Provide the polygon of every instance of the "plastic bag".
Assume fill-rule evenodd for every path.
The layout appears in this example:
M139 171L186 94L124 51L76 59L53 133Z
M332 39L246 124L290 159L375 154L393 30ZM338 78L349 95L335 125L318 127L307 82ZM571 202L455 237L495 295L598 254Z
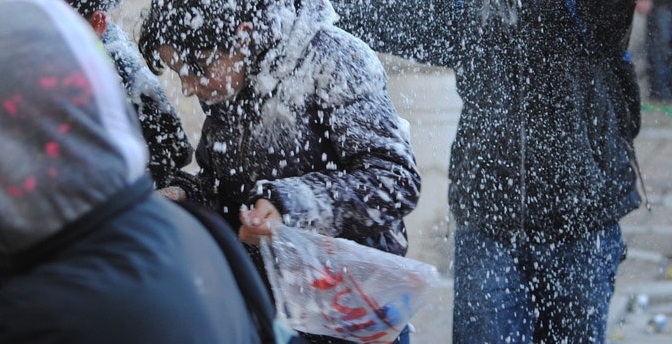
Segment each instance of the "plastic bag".
M262 240L261 250L266 270L272 287L279 316L294 329L304 332L341 338L359 343L388 343L393 342L419 308L428 302L431 288L439 285L440 279L437 269L432 265L367 247L346 239L334 238L294 228L280 226L274 232L272 241Z

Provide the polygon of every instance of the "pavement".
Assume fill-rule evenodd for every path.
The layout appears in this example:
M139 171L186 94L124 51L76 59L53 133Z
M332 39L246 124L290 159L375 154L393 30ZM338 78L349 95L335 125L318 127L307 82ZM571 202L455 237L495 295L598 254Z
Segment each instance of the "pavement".
M635 149L637 153L644 183L651 206L649 211L644 205L624 218L621 223L629 251L628 257L621 265L616 283L616 292L611 302L610 323L610 340L615 343L652 343L672 343L672 152L672 115L666 113L668 107L657 107L645 102L642 108L647 111L642 114L642 129L635 141ZM659 318L663 323L655 325Z

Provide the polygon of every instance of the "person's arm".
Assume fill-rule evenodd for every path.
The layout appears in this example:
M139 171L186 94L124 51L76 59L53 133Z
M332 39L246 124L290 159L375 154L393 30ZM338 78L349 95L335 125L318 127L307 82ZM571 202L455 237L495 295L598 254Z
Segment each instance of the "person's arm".
M362 49L360 57L347 54L338 57L332 75L346 77L348 85L337 90L330 85L339 84L345 80L327 80L317 87L332 93L329 99L341 99L340 103L329 104L331 108L325 111L325 123L328 123L329 143L338 158L333 170L312 172L298 177L259 181L256 188L262 192L252 196L268 199L282 213L285 224L307 228L313 228L326 235L353 238L359 238L390 229L390 224L398 221L415 208L419 197L420 179L404 123L399 118L386 90L386 76L374 53L367 49ZM317 60L325 57L318 53L312 55Z
M340 18L336 25L351 33L361 39L377 52L385 53L413 60L417 62L439 66L452 67L453 53L452 43L455 38L451 21L457 6L453 0L417 0L395 1L352 1L332 0L333 5Z
M195 155L197 163L200 168L198 173L194 175L185 171L178 171L168 186L157 191L160 194L175 201L185 201L206 206L214 210L219 210L219 200L216 189L211 186L216 185L215 181L216 179L214 165L210 153L202 141L199 144ZM203 125L205 127L209 126L209 118L206 119Z
M116 69L123 82L129 100L137 113L143 136L147 144L150 154L149 169L158 189L168 186L177 171L191 162L193 153L193 149L184 130L179 116L167 98L158 78L147 68L135 45L121 28L113 22L109 22L102 38L105 49L114 61Z
M374 231L384 231L390 229L389 224L402 218L415 208L419 196L420 180L409 145L395 132L399 130L398 125L392 116L396 113L372 108L371 103L386 102L390 100L380 98L363 100L340 109L332 114L332 125L330 133L332 144L341 160L337 170L329 172L314 172L298 177L259 182L264 195L282 211L286 224L315 229L322 233L331 236L362 237Z

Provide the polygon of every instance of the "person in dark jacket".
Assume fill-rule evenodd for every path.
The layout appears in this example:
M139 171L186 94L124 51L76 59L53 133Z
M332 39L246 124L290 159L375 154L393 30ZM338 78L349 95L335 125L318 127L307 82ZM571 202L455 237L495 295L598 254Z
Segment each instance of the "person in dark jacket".
M117 8L121 5L122 0L65 0L72 6L90 23L94 30L101 38L105 49L114 61L116 69L123 83L130 101L139 118L143 134L149 150L149 158L148 168L155 183L155 188L159 189L167 186L177 172L192 161L193 149L182 126L180 118L174 108L168 100L157 78L146 66L135 45L121 28L109 18L108 11Z
M259 343L259 336L227 261L212 237L198 221L174 203L156 194L146 171L147 153L136 117L127 101L112 65L90 27L65 2L49 0L8 0L0 2L0 105L0 213L0 343Z
M455 9L455 68L459 91L464 104L456 138L451 151L449 199L456 224L454 339L456 343L473 343L486 341L604 343L609 302L614 290L614 279L625 248L618 220L640 205L633 141L639 130L639 93L633 66L626 53L635 2L631 0L609 1L528 1L521 5L479 7L480 2L465 2Z
M442 52L434 44L424 45L419 54L387 40L380 43L389 52L406 54L421 60L454 67L463 107L450 157L449 174L449 201L456 225L455 292L453 339L454 343L604 343L609 303L619 262L624 256L624 243L618 221L641 203L637 188L637 169L633 141L639 130L639 95L633 67L626 53L635 0L503 1L499 0L451 1L437 0L422 3L447 16L442 24L447 32L434 32L434 38L445 44ZM365 23L348 20L350 12L343 11L344 26L361 36L384 39L383 30L371 31ZM375 18L378 4L358 11L369 11L365 18ZM408 22L420 22L419 16L409 14Z
M182 174L163 192L170 197L208 204L239 230L239 234L263 269L256 245L262 236L269 236L274 221L331 236L346 238L383 251L404 256L408 246L403 217L413 210L419 198L420 181L409 139L407 123L399 117L387 93L385 72L375 53L361 41L334 26L335 14L328 1L263 1L239 2L195 1L154 1L142 27L139 47L149 66L158 72L166 66L179 73L185 95L197 95L206 116L196 154L201 171L195 176ZM329 338L311 338L316 343L339 342ZM404 332L402 342L409 336Z

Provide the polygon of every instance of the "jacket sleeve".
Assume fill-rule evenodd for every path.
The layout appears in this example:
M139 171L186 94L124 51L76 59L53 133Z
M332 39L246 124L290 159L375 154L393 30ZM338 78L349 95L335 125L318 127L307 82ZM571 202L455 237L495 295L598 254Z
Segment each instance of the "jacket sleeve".
M158 79L146 66L136 47L121 28L113 23L109 23L103 39L105 49L113 59L117 72L121 78L129 100L138 116L143 136L146 142L150 153L149 170L155 182L155 188L161 188L166 187L177 172L192 161L193 149L182 126L181 120L175 109L170 103L165 94Z
M448 67L452 66L454 32L452 32L451 18L457 8L454 0L430 0L384 1L368 0L355 2L349 1L335 0L331 1L340 18L336 25L361 39L376 51L414 60L421 63Z
M149 169L158 189L165 187L179 170L190 163L192 159L193 149L181 124L179 117L170 104L166 102L160 102L147 95L140 95L141 102L134 103L135 108L138 113L143 135L147 143L150 155ZM164 94L160 93L161 99L165 99Z
M350 238L359 238L388 230L416 207L420 191L420 180L411 146L407 122L399 117L387 93L385 73L374 52L361 46L352 49L340 46L338 55L346 58L329 57L337 63L324 65L317 74L318 90L331 93L323 98L324 116L327 144L334 162L328 162L325 170L313 172L297 177L257 182L258 194L262 194L281 207L287 224L316 229L326 235ZM310 54L316 60L327 60L322 53Z
M615 58L622 58L628 47L631 27L634 14L636 1L634 0L605 0L601 1L581 0L576 0L576 5L575 20L584 24L585 28L577 30L582 36L589 46L588 48L599 55L604 57Z
M217 193L215 189L216 181L214 165L210 151L205 148L205 144L202 139L198 145L195 154L196 161L201 168L197 174L192 174L182 170L178 171L170 183L170 186L176 186L181 188L186 192L188 203L203 205L208 207L213 210L217 211L222 208L218 200ZM210 118L206 117L203 127L209 127Z
M363 99L332 112L329 134L332 146L340 158L340 163L335 163L333 171L312 172L302 176L259 182L263 195L279 205L288 225L317 229L322 234L352 238L364 237L375 231L387 231L392 223L399 221L416 207L420 191L420 178L408 141L402 138L399 120L394 112L380 107L380 102L390 102L386 97L380 96Z

